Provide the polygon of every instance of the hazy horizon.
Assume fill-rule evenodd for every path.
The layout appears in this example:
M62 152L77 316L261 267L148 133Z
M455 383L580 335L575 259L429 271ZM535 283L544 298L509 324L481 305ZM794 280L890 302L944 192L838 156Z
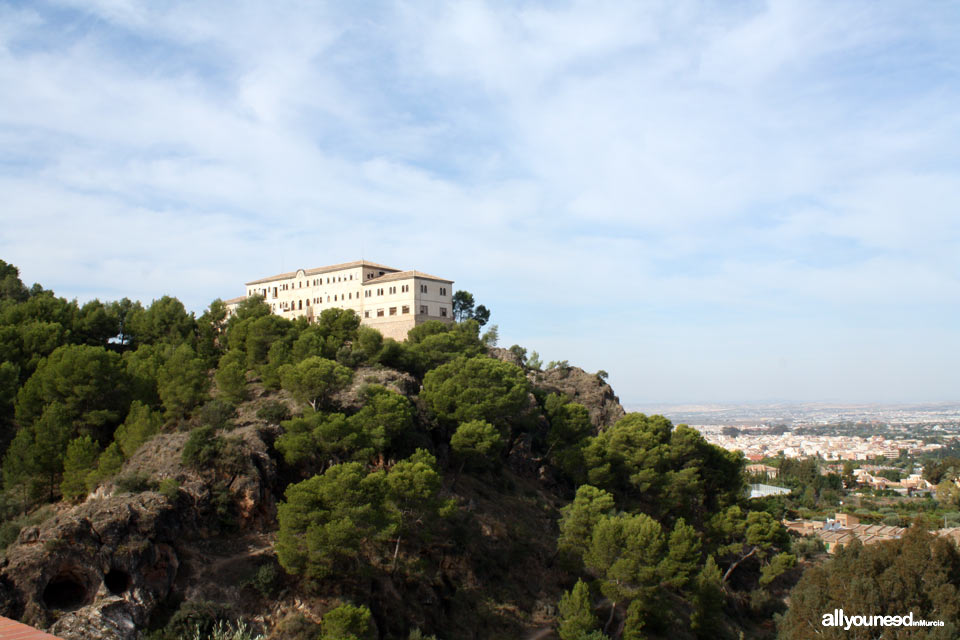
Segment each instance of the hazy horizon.
M825 1L509 4L475 1L413 5L386 1L361 5L260 3L162 5L136 0L0 2L0 74L8 91L0 105L0 258L17 265L26 284L38 282L67 298L150 300L173 294L198 313L214 299L242 295L244 282L274 273L362 259L449 277L492 310L502 346L518 343L543 357L606 372L625 404L800 402L930 403L958 401L956 366L960 356L960 111L960 12L935 2L894 5Z

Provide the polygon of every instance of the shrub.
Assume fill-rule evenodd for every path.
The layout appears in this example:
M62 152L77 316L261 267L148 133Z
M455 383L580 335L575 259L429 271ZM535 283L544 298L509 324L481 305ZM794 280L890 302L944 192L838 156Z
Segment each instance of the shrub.
M375 636L374 631L370 623L371 613L367 607L343 604L325 613L322 619L322 631L321 640L374 640Z
M233 427L232 421L237 415L236 406L230 402L220 399L213 399L204 404L197 412L197 415L203 425L212 427L219 430L228 429Z
M170 501L175 501L179 493L180 483L174 478L166 478L160 482L158 489L159 492Z
M189 640L261 640L264 636L257 633L242 620L237 621L233 623L228 623L223 620L219 620L209 631L206 631L198 624Z
M148 475L141 473L128 473L115 478L114 483L119 490L124 493L139 493L157 488L157 484L151 480Z
M186 466L197 469L201 469L210 466L219 455L223 447L223 439L215 434L214 428L210 426L203 426L191 431L190 435L182 450L181 461Z
M247 583L265 598L270 598L276 595L281 585L281 574L276 565L271 563L262 565L258 568L253 577Z
M271 424L278 425L282 422L291 418L291 413L288 407L283 403L275 401L271 401L263 405L256 413L256 417Z
M317 640L321 630L321 625L314 622L302 614L298 613L294 613L287 616L277 624L271 633L270 640Z

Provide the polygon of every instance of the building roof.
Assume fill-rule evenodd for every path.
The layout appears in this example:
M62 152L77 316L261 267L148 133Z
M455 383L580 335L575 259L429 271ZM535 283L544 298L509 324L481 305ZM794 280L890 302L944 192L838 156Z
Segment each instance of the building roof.
M241 302L246 299L246 296L240 296L238 297L232 298L227 300L223 300L223 303L228 305L233 304L237 304Z
M395 272L367 280L362 283L365 285L376 284L403 279L416 278L427 279L445 283L453 283L453 281L414 270L408 270L410 271Z
M0 616L0 638L7 640L59 640L59 638L5 617Z
M369 267L394 271L398 271L397 269L376 263L363 260L349 262L310 269L301 269L251 281L244 284L248 285L252 285L270 282L277 280L284 280L294 278L301 270L307 276L358 267Z

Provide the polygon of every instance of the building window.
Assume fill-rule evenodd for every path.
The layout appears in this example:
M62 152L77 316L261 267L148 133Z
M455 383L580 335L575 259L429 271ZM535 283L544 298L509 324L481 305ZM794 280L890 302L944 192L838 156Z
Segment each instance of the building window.
M370 290L366 290L364 293L364 297L371 297L372 291Z
M409 292L409 285L402 285L401 290L403 293Z
M333 295L335 296L333 298L335 302L338 300L337 295Z
M329 303L331 300L330 296L328 294L327 296L327 302Z
M421 305L420 308L420 314L423 315L428 315L428 309L427 305Z
M365 318L369 318L370 317L370 313L369 310L365 310L364 312L364 316Z
M409 314L410 312L410 307L407 305L403 305L401 310L402 314Z
M427 287L427 285L423 284L421 284L420 287L420 292L422 293L426 293L428 292Z
M348 293L348 299L351 299L352 301L352 292L350 293Z
M389 310L389 314L390 316L394 316L397 315L397 308L395 307L390 307Z
M377 310L377 317L383 317L384 315L384 309L382 308L378 309Z
M447 309L444 307L440 307L440 316L443 317L447 317Z
M440 290L440 294L441 296L445 296L447 294L446 289L447 288L441 287Z

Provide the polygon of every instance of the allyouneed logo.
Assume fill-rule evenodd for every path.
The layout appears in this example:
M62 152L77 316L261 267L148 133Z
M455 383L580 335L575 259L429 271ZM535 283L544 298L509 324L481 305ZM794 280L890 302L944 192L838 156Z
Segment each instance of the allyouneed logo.
M877 627L881 626L906 627L944 627L944 620L914 620L913 612L902 616L882 616L878 615L868 616L858 615L846 616L842 609L835 609L832 613L822 614L822 626L829 627L843 627L844 630L848 630L852 627Z

